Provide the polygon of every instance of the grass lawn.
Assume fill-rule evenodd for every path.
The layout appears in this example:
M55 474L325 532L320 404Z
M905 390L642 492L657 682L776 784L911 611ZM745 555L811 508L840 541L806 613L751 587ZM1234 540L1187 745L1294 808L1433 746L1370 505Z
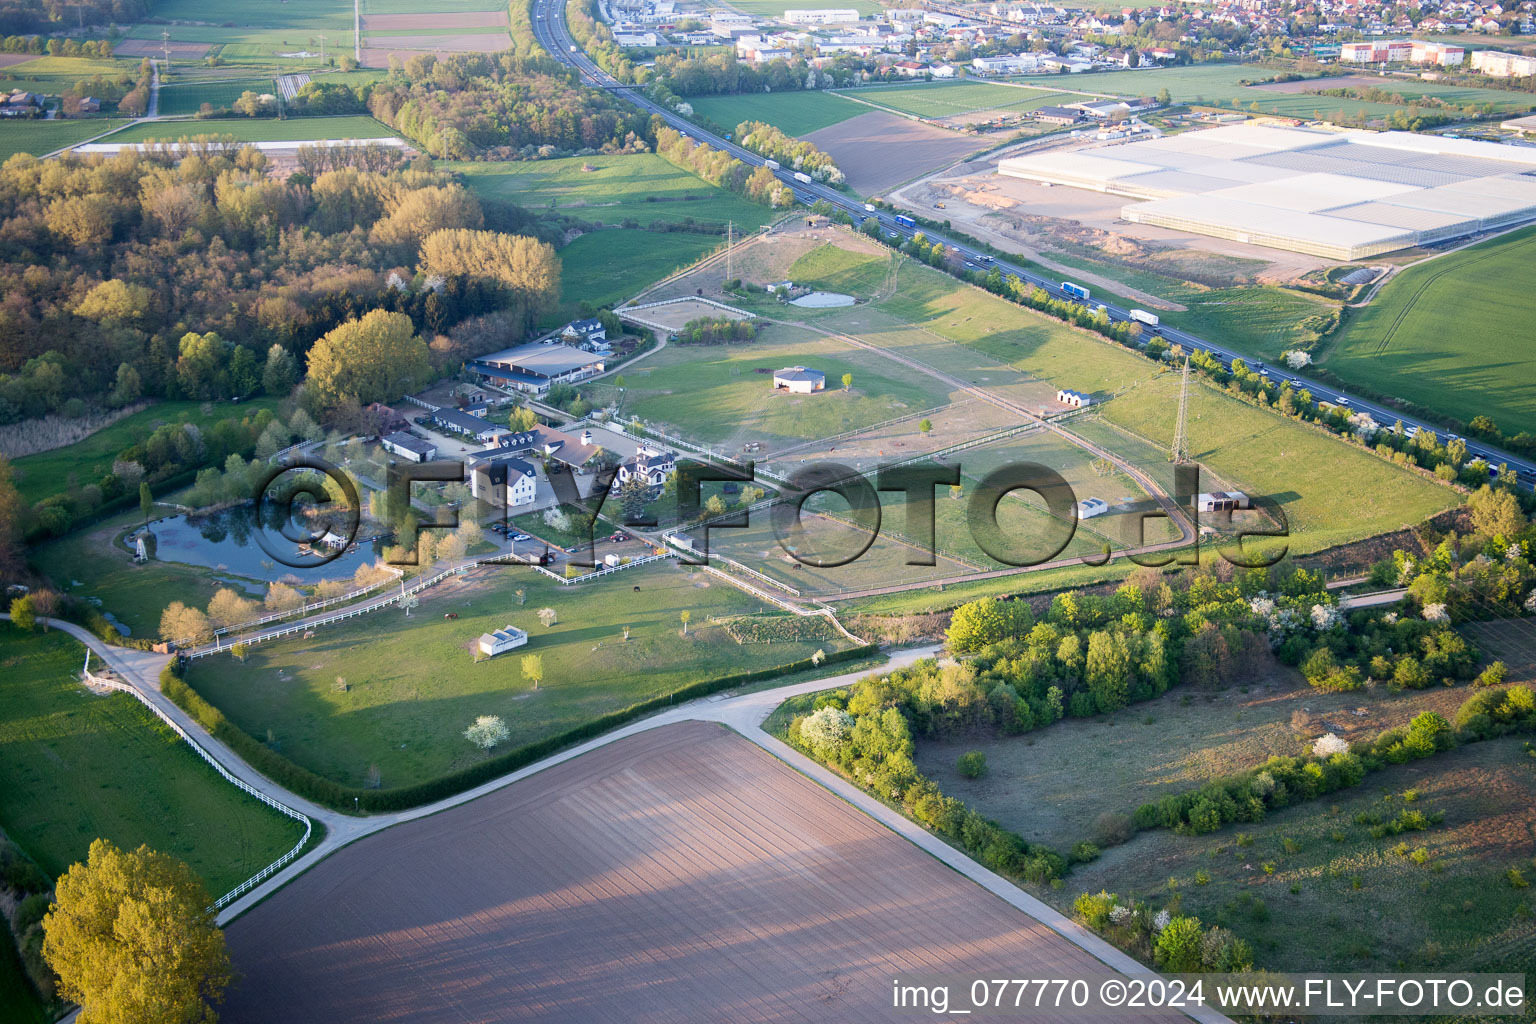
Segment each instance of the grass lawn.
M212 25L259 26L290 30L295 34L315 31L348 30L352 28L353 4L347 0L309 0L304 5L277 4L253 4L236 0L156 0L153 13L157 19L171 22L182 21ZM157 39L160 25L138 26L143 31L153 30Z
M236 79L212 80L189 80L163 84L160 91L160 114L164 116L188 116L197 114L203 102L209 103L215 109L230 108L245 90L267 95L276 91L271 77L245 77Z
M1314 971L1525 971L1536 953L1536 921L1529 912L1529 891L1513 888L1504 876L1512 867L1532 876L1530 809L1536 797L1536 774L1517 737L1470 745L1415 764L1395 766L1369 776L1359 787L1273 813L1264 821L1195 838L1162 831L1145 833L1071 874L1064 889L1041 895L1063 909L1078 892L1105 889L1166 904L1176 883L1183 912L1228 927L1253 944L1258 964L1271 970ZM1409 806L1427 813L1444 812L1443 822L1427 830L1379 840L1370 836L1370 821L1387 821ZM1421 850L1422 865L1408 856Z
M1536 429L1536 335L1511 326L1530 323L1536 306L1529 269L1536 258L1536 228L1526 228L1405 270L1383 288L1369 307L1353 311L1327 350L1325 365L1344 378L1359 381L1466 421L1479 414L1491 416L1508 433Z
M687 684L736 671L782 665L835 647L827 640L738 645L710 616L758 614L761 603L717 579L669 566L643 566L585 584L563 587L539 573L516 566L485 570L469 582L448 583L423 593L420 608L409 618L392 609L321 631L315 639L260 646L242 663L221 658L196 661L187 673L190 684L252 735L272 738L286 756L325 776L349 784L362 784L370 765L379 767L385 787L415 783L470 764L482 756L461 735L477 715L501 715L511 732L510 746L526 743ZM531 633L528 646L475 665L469 648L482 633L511 623ZM520 661L526 653L543 657L544 683L537 691L521 676ZM538 622L537 611L553 607L560 619L548 630ZM686 638L680 635L682 610L693 615ZM514 590L526 591L526 603L519 604ZM629 641L621 639L624 626L632 627Z
M143 843L182 859L204 878L212 895L221 895L288 850L303 832L300 825L252 799L223 780L137 700L126 694L94 697L75 681L85 648L60 632L27 637L8 627L0 638L0 743L7 753L0 765L0 826L51 874L57 875L85 856L91 840L102 836L128 849Z
M131 78L136 74L139 61L135 59L41 56L0 70L0 84L9 92L17 89L55 96L61 94L81 80L101 76L115 78L120 75L127 75Z
M120 119L72 119L61 121L48 121L38 120L0 122L0 163L18 153L27 153L39 157L58 149L77 144L128 122Z
M114 143L172 142L202 136L228 137L238 142L367 139L393 137L398 134L385 124L365 115L348 115L333 117L311 117L280 119L226 119L210 121L184 120L139 123L100 141Z
M365 39L396 37L409 37L439 35L507 35L507 26L449 26L436 29L423 30L418 28L396 29L365 29Z
M464 162L439 165L462 174L466 185L482 198L507 200L532 210L557 210L584 219L615 225L631 219L643 227L655 222L680 223L689 220L721 223L733 220L739 233L754 230L774 217L772 210L718 188L650 153L517 162Z
M1306 553L1414 524L1460 501L1453 491L1316 429L1239 401L1207 384L1192 380L1189 396L1188 425L1190 451L1195 460L1224 481L1251 494L1266 495L1279 502L1287 516L1292 554ZM1165 454L1172 437L1179 396L1179 376L1170 371L1102 405L1098 413L1073 422L1079 431L1112 447L1171 487L1171 473ZM1130 433L1095 433L1091 428L1094 417Z
M110 472L115 458L121 450L146 440L160 424L189 422L204 430L223 418L252 416L263 409L276 409L277 399L263 397L238 404L189 401L165 401L120 419L77 443L13 460L14 477L19 493L29 504L74 486L94 482Z
M789 135L802 136L867 112L868 108L828 91L806 89L806 91L697 97L688 99L696 114L709 118L732 134L740 123L752 120L773 124Z
M1090 393L1108 393L1151 375L1156 369L1124 348L1103 342L911 261L902 265L895 294L876 305L880 311L900 319L928 336L930 354L915 353L918 357L964 376L967 368L942 366L940 353L932 349L933 336L955 342L996 362L1053 385L1070 387ZM997 383L987 375L970 377L984 383Z
M772 450L790 443L827 437L950 403L949 390L939 382L906 369L874 353L864 352L794 327L771 325L761 328L757 340L743 345L697 346L670 345L625 373L626 394L622 411L704 444L733 446L748 441L762 441ZM771 371L789 365L807 365L826 373L827 391L809 395L786 395L772 390ZM853 390L844 394L840 381L844 373L853 374Z
M888 278L893 257L880 253L855 252L829 243L805 253L789 267L788 278L797 284L819 290L852 295L860 299L867 299L875 295Z
M924 118L941 118L981 109L1014 108L1036 102L1046 104L1072 101L1074 97L1065 97L1058 93L993 82L960 81L905 84L892 86L875 86L849 91L847 95L900 112Z
M587 302L599 308L617 305L660 278L693 263L723 244L723 238L682 232L653 232L641 229L615 229L586 233L559 250L562 263L562 301L559 316L550 320L569 319L580 303Z

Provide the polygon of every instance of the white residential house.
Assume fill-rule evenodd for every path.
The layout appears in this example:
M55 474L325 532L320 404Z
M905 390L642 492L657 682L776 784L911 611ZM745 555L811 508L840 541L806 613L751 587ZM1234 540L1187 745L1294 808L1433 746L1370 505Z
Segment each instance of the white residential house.
M934 79L951 79L955 78L957 74L957 70L953 65L943 64L932 68L931 72Z
M527 633L509 624L502 629L483 634L479 639L479 651L490 658L527 644L528 639Z
M620 463L616 471L615 486L622 486L632 478L639 478L652 487L664 486L667 477L676 469L675 453L643 441L638 446L634 456Z

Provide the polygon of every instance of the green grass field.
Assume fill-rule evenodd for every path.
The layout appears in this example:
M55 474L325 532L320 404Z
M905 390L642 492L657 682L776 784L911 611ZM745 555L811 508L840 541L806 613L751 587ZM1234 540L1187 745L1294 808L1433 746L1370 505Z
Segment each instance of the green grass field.
M846 94L866 102L923 118L941 118L982 109L1033 109L1032 105L1055 104L1078 101L1086 97L992 82L959 81L922 83L890 86L874 86L851 91Z
M524 567L491 568L478 582L449 584L426 591L411 618L392 609L321 631L315 639L259 646L244 663L218 658L193 663L187 681L253 736L272 736L285 755L322 775L350 784L362 784L370 765L379 767L385 788L422 780L471 764L482 757L461 735L477 715L501 715L511 732L510 746L527 743L680 686L732 672L785 664L837 646L827 639L739 645L710 616L756 614L761 604L721 581L670 566L640 568L568 588ZM528 646L475 665L468 649L482 633L511 623L530 632ZM540 690L521 677L520 661L524 654L540 654L545 675ZM536 616L544 606L556 610L559 622L547 630ZM693 615L686 638L681 635L681 611ZM515 590L526 590L526 603L519 604Z
M670 345L625 374L626 392L622 413L667 426L668 430L713 446L748 440L767 442L771 450L784 444L826 437L950 403L948 389L934 380L908 371L877 354L861 351L798 328L772 325L762 328L756 341L742 345L696 346ZM770 371L789 365L809 365L827 374L827 391L817 395L790 395L773 392ZM844 394L839 381L845 372L854 375L854 390Z
M303 832L300 825L250 798L220 778L198 756L134 698L126 694L95 697L75 682L85 648L63 633L25 637L8 625L0 636L0 693L0 744L7 753L0 766L0 826L47 871L56 876L84 857L91 841L101 836L129 849L144 843L186 861L206 882L213 896L223 894L289 849Z
M61 121L11 121L0 123L0 163L18 153L27 153L38 157L64 147L74 145L128 123L119 119L73 119Z
M159 111L162 116L188 116L197 114L204 102L216 109L230 108L243 92L250 91L260 94L275 94L276 88L271 77L246 77L236 79L214 80L192 80L163 84L160 91L160 104Z
M434 30L410 29L365 30L365 41L372 38L407 37L439 35L504 35L508 32L505 26L465 26L461 27L446 27Z
M1529 324L1532 313L1531 265L1536 258L1536 228L1526 228L1408 269L1384 286L1369 307L1354 311L1326 350L1325 365L1336 373L1466 421L1479 414L1491 416L1507 433L1536 429L1536 336L1514 325Z
M808 252L796 260L789 268L789 279L800 285L814 289L852 295L860 299L867 299L873 296L887 280L892 258L882 253L854 252L829 243Z
M0 70L0 84L8 91L17 89L58 96L79 81L100 75L113 78L125 74L131 76L136 73L139 61L128 59L41 56Z
M365 115L279 119L225 119L213 121L179 120L139 123L100 141L115 143L175 142L202 136L229 137L238 142L334 140L396 137L397 133L385 124Z
M251 3L240 0L156 0L153 13L157 19L198 23L210 25L265 26L277 29L290 29L294 34L315 31L350 30L353 22L353 4L347 0L310 0L302 5L289 4L281 0L257 0ZM154 31L154 38L158 38L159 26L139 26L139 31Z
M1279 502L1288 520L1292 554L1306 553L1412 525L1460 502L1453 491L1321 431L1238 401L1208 384L1191 382L1188 427L1191 456L1222 480L1251 494L1265 495ZM1104 404L1097 414L1075 422L1074 429L1111 446L1171 488L1172 480L1166 457L1178 408L1179 377L1170 371ZM1092 432L1095 417L1132 435Z
M1166 87L1175 102L1186 103L1238 102L1246 109L1256 102L1261 113L1301 118L1328 118L1342 110L1352 117L1360 110L1377 117L1409 108L1385 103L1298 93L1272 92L1239 84L1244 80L1254 81L1275 76L1280 69L1237 64L1204 64L1158 69L1089 73L1070 76L1074 89L1130 97L1154 95ZM1534 103L1528 94L1388 78L1373 80L1373 87L1411 95L1434 95L1454 104L1492 103L1496 110L1509 112L1529 110ZM1023 81L1041 85L1058 84L1055 76L1033 76ZM1319 80L1318 88L1333 88L1327 80Z
M828 91L808 90L807 91L696 97L688 99L696 114L706 117L723 127L726 132L734 133L739 124L751 120L773 124L789 135L802 136L867 112L868 108Z
M21 496L30 504L73 486L72 480L81 485L94 482L111 471L114 458L122 450L147 438L158 426L169 423L189 422L205 430L218 420L230 417L242 418L254 415L262 409L276 409L277 401L268 397L241 403L204 403L193 401L163 401L119 420L74 444L13 460L14 477Z
M653 232L637 229L615 229L586 233L559 250L562 263L562 301L559 315L552 319L568 318L581 302L587 302L598 308L618 304L633 295L646 285L698 260L722 244L724 238L680 232Z
M507 200L532 210L551 210L606 224L618 224L631 219L643 226L656 222L679 223L689 219L722 224L732 220L740 233L754 230L774 217L773 210L722 190L650 153L532 161L445 163L439 166L461 173L467 186L483 198Z

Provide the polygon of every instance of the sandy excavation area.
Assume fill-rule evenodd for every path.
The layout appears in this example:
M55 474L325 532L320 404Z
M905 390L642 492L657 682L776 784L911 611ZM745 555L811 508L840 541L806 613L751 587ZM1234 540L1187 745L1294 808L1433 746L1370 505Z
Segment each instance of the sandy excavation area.
M1122 196L1004 176L996 173L997 157L1013 154L1004 152L988 160L973 161L917 181L890 194L891 201L931 217L947 218L958 228L1006 250L1037 259L1049 269L1052 252L1082 256L1220 287L1256 282L1285 283L1334 263L1304 254L1121 220L1121 209L1137 200ZM1163 308L1176 309L1178 304L1113 284L1113 289ZM1094 284L1091 272L1059 266L1062 271ZM1096 283L1110 288L1110 281L1099 279Z
M681 723L625 738L452 810L390 829L338 852L229 926L227 942L241 980L221 1013L228 1024L300 1021L436 1024L525 1020L576 1022L888 1022L892 976L969 971L1041 976L1105 969L1086 953L921 851L746 740L714 723Z

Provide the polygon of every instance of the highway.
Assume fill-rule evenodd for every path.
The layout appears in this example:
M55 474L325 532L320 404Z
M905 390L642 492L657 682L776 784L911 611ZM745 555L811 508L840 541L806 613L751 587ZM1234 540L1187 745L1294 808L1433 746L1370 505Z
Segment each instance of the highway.
M680 115L650 100L641 89L619 83L576 45L564 20L564 0L534 0L532 27L537 39L553 57L577 69L587 84L608 90L660 118L685 135L724 151L752 166L765 164L762 156L698 127ZM868 211L861 199L821 183L800 181L790 169L777 169L774 174L794 190L797 198L808 204L821 200L850 215L857 225L873 216L888 235L909 238L919 231L931 242L941 242L956 256L980 269L998 268L1005 276L1012 274L1062 300L1085 301L1062 290L1062 281L1047 278L1002 258L996 259L968 244L930 229L899 224L895 213L884 210ZM1405 427L1428 431L1447 441L1456 435L1386 406L1318 382L1286 368L1267 368L1272 382L1290 381L1298 389L1306 388L1319 400L1333 402L1370 415L1386 429L1400 419ZM1242 359L1254 371L1266 370L1265 364L1210 340L1170 326L1159 326L1160 337L1191 352L1202 350L1219 358L1229 369L1234 359ZM1484 458L1493 468L1503 463L1518 473L1520 485L1530 488L1536 481L1536 460L1524 459L1478 440L1466 440L1471 456ZM1089 297L1088 306L1103 305L1109 317L1116 322L1130 319L1130 309L1106 302L1096 303ZM1474 409L1466 418L1477 415Z

